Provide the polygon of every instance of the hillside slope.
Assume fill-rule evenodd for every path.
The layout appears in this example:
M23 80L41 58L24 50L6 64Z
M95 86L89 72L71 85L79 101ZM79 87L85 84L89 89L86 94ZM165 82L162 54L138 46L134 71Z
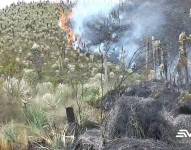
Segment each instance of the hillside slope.
M40 75L48 80L62 81L64 73L66 81L69 74L67 74L71 67L75 67L76 71L79 71L87 74L87 70L93 67L100 68L94 63L90 60L90 55L86 55L79 50L75 50L68 45L67 33L59 27L59 22L61 15L61 7L59 4L49 3L32 3L28 4L22 3L18 5L12 5L6 9L0 10L0 73L6 76L21 76L21 72L25 69L32 69L42 73ZM62 4L62 8L66 13L70 9L63 5ZM92 60L99 60L99 56L95 59L93 55L91 60ZM76 76L79 76L79 74L76 72Z

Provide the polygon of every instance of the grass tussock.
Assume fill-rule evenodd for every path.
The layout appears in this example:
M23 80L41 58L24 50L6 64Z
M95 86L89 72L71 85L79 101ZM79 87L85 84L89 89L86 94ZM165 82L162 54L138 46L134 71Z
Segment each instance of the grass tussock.
M19 124L17 124L12 121L12 122L9 123L3 126L0 131L0 150L16 150L14 149L27 150L28 148L28 142L27 129L28 128L23 125Z
M48 118L46 114L39 106L34 105L32 106L27 107L24 111L25 119L26 117L27 124L35 129L43 130L48 127L49 123Z

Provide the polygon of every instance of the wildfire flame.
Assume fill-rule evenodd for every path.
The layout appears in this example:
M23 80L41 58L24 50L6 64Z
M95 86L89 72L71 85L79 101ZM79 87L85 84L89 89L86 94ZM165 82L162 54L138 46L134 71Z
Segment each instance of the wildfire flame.
M68 41L68 46L71 47L72 47L73 44L75 40L75 35L72 29L71 25L71 21L73 17L73 12L68 12L60 11L60 27L66 32Z

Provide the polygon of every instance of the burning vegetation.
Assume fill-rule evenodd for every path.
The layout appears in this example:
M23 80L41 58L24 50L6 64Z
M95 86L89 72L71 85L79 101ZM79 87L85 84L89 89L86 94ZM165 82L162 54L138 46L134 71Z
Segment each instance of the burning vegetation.
M100 0L83 2L80 0L74 4L70 1L58 3L41 2L37 3L32 2L28 4L23 2L19 2L8 7L0 10L0 121L0 149L5 150L21 149L26 150L46 149L57 150L62 149L73 150L116 150L120 149L137 150L143 148L157 150L189 150L191 145L190 140L176 138L177 131L184 128L190 130L191 110L190 57L191 29L190 8L191 2L187 0L175 0L172 4L171 0L154 1L150 0L130 0L110 3Z
M73 12L68 10L60 10L60 19L59 24L60 26L66 34L68 42L68 46L71 47L72 47L73 44L75 40L75 34L72 28L72 23L71 23L73 16Z

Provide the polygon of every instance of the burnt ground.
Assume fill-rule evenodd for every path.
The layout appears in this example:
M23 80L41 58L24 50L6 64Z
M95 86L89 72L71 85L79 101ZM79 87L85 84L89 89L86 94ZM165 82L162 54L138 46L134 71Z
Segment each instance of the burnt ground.
M191 142L188 138L184 138L180 139L175 137L179 129L184 129L191 130L191 100L188 96L186 101L182 101L183 94L182 90L176 87L164 82L160 81L148 81L150 82L145 82L140 85L135 86L124 89L120 91L113 91L108 94L104 99L102 109L106 110L106 117L105 121L100 129L95 129L87 130L84 134L80 135L73 149L79 150L81 149L86 150L90 149L95 150L164 150L191 150Z

